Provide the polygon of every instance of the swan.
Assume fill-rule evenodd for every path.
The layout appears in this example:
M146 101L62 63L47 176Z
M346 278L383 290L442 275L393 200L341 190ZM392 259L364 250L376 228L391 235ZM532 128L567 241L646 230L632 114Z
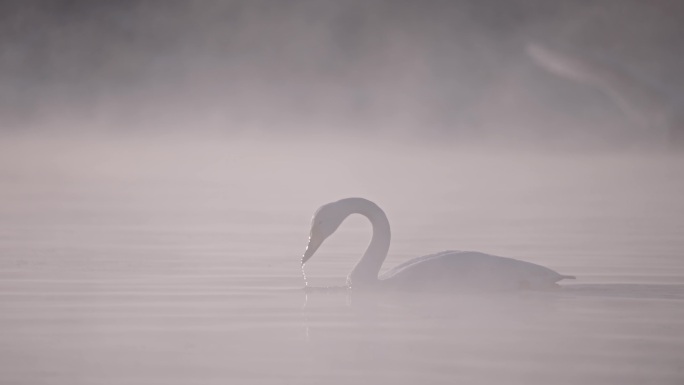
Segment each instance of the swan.
M345 219L352 214L361 214L371 222L373 235L366 251L347 277L347 287L352 288L388 288L414 291L455 289L462 290L503 290L526 289L546 289L559 287L556 282L565 279L574 279L574 276L562 275L548 268L528 262L471 251L445 251L412 259L399 265L379 276L379 272L389 250L391 234L389 222L385 213L378 205L364 198L352 197L322 205L313 215L308 244L301 260L302 270L327 237L333 234Z

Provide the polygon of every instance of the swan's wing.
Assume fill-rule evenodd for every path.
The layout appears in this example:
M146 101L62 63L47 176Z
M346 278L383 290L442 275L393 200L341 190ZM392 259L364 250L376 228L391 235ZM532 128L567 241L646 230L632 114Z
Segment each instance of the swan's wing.
M383 274L380 278L389 286L395 286L409 290L428 287L437 288L456 287L464 289L505 289L528 288L545 288L554 287L557 281L571 277L561 275L550 269L528 262L476 252L462 251L445 251L410 260L397 266Z
M462 253L462 251L454 250L447 250L436 253L414 258L404 262L396 266L384 273L380 276L383 277L392 272L397 272L402 270L409 266L429 260L435 258L439 258L445 255L452 254Z

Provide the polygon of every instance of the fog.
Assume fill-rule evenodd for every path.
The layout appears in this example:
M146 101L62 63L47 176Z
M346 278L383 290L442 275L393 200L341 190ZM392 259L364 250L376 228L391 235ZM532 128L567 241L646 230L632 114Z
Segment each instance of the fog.
M1 67L3 131L16 132L31 130L117 133L171 132L286 135L379 133L383 141L396 136L456 141L471 139L575 144L580 147L648 140L667 127L640 127L623 114L616 102L596 88L554 76L535 63L525 50L532 43L634 74L640 86L664 93L675 105L681 101L683 57L677 48L684 33L680 23L684 10L678 1L601 1L590 4L551 4L536 0L517 0L503 4L491 2L397 1L123 1L111 4L78 1L4 2Z
M684 193L681 104L684 87L683 6L677 1L548 2L539 0L493 1L129 1L110 2L62 1L1 2L0 9L0 383L63 384L365 383L680 384L684 378ZM386 211L393 238L382 272L412 258L444 250L475 250L534 263L577 278L549 291L458 292L360 291L342 287L371 238L371 224L361 215L351 215L305 266L308 290L304 290L301 261L315 210L325 203L352 196L369 198Z

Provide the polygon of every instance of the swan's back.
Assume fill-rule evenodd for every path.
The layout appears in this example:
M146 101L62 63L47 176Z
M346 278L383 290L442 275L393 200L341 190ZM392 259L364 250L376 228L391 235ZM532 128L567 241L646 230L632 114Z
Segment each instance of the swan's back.
M528 262L471 251L445 251L409 260L380 275L383 285L400 289L415 290L427 290L431 289L440 290L452 289L467 290L485 290L548 289L557 287L556 282L566 278L575 278L570 276L565 276L545 267Z

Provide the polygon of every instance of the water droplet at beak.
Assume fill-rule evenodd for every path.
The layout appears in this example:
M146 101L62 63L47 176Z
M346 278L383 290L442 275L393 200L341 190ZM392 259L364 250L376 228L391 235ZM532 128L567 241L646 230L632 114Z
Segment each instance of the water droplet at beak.
M319 237L310 237L309 242L301 260L302 266L312 257L323 241L318 238Z

